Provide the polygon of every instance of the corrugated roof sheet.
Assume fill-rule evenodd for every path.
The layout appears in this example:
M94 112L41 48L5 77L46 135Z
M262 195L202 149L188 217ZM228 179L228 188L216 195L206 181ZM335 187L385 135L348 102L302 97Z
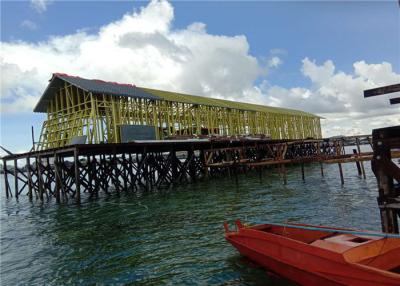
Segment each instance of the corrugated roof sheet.
M132 97L137 98L156 99L160 99L160 98L145 91L131 84L122 84L114 82L110 82L94 79L85 79L80 77L59 73L55 73L50 81L50 82L44 93L38 103L34 109L34 112L47 112L47 108L48 104L54 96L54 91L63 86L63 81L67 82L80 88L88 92L103 94Z
M167 101L171 101L203 105L224 107L227 108L244 110L264 112L273 113L280 113L313 117L319 117L313 114L298 110L283 108L273 107L262 105L232 101L191 95L179 93L146 88L140 87L145 91L152 94L157 96Z
M64 81L74 85L86 91L95 93L106 94L139 98L144 98L156 100L161 100L203 105L223 107L227 108L254 111L273 113L278 113L304 116L311 117L319 117L313 114L297 110L245 103L205 97L191 95L140 87L129 84L123 84L93 79L91 80L59 73L54 73L49 85L42 96L34 110L36 112L46 112L48 104L54 95L55 90L56 90L62 86Z

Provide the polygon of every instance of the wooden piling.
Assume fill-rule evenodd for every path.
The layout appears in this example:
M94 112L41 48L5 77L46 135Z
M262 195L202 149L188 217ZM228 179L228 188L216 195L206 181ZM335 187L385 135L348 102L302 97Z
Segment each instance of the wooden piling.
M194 182L200 178L204 178L207 174L211 177L226 176L229 167L237 181L237 172L243 172L248 169L258 171L261 180L264 167L275 166L284 184L287 184L287 175L286 164L300 164L302 179L305 180L305 164L315 162L320 163L321 175L324 176L323 164L338 163L342 184L344 184L343 170L341 164L345 163L372 159L372 153L365 153L355 156L351 154L345 155L340 142L320 140L279 142L261 141L256 143L239 140L235 145L232 141L205 142L171 142L165 141L145 143L105 144L94 144L70 146L53 150L34 151L24 154L11 155L3 158L5 174L6 196L12 197L14 192L8 183L9 176L16 175L14 179L19 185L17 194L21 195L25 188L30 192L43 201L45 194L48 199L55 197L56 202L67 201L69 197L79 202L81 198L81 192L87 192L92 196L102 192L109 194L113 191L130 189L134 190L141 189L148 190L169 187L175 184ZM13 171L7 170L7 162L15 165L17 160L27 160L28 170L27 177L18 167ZM78 158L87 158L87 164L81 164ZM393 158L400 158L400 152L394 151ZM184 160L178 159L177 152L181 152ZM54 167L48 163L54 159ZM113 183L117 188L109 188ZM31 159L36 159L33 163Z
M381 217L382 231L388 233L399 233L399 226L397 218L400 216L400 204L396 199L398 194L394 186L394 178L400 181L400 168L395 165L391 160L391 148L400 148L400 126L386 128L373 130L373 142L374 158L372 161L372 169L377 179L379 191L378 203L379 205Z
M189 171L189 175L191 179L192 182L196 182L196 171L195 160L195 156L193 146L192 146L189 151L188 153L189 163L189 167L188 165Z
M320 162L320 166L321 176L324 177L324 173L323 164L324 163Z
M363 178L366 179L366 176L365 169L363 161L360 161L361 169ZM358 152L358 154L361 154L360 141L358 137L356 139L356 144Z
M54 162L55 180L55 192L56 202L59 203L61 202L61 186L60 169L60 165L59 158L55 152L54 154Z
M124 191L127 191L128 189L128 185L127 166L127 160L126 155L127 154L123 153L121 163L123 172L122 172L124 188Z
M171 158L172 178L173 184L175 184L177 183L178 175L178 160L179 160L176 155L176 152L173 148L170 152Z
M36 161L37 176L38 188L40 200L42 201L44 200L44 196L43 183L41 169L41 157L39 156L37 156Z
M360 163L359 161L354 162L356 163L357 171L358 171L358 175L361 176L362 174ZM357 150L355 149L353 149L353 154L358 155Z
M80 187L79 168L79 156L78 151L75 147L74 152L74 170L75 184L76 198L76 202L79 204L81 201L80 191Z
M115 147L114 149L113 147L112 154L112 160L111 158L112 169L110 174L113 179L113 181L112 179L116 191L119 196L120 192L120 183L119 178L118 161L116 151Z
M29 201L32 201L33 197L32 190L32 181L31 170L30 159L29 155L26 159L27 170L28 184L28 193Z
M4 179L6 194L6 198L8 199L10 195L10 191L8 179L8 175L7 164L6 160L3 160Z
M344 180L342 167L341 163L338 163L339 170L341 182L342 185L344 185Z
M19 195L18 180L18 168L17 161L15 158L14 163L14 185L15 189L14 190L15 194L15 198L18 199Z

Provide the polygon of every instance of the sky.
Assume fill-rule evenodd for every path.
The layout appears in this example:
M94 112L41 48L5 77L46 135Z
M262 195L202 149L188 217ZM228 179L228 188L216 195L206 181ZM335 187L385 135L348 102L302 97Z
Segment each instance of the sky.
M14 152L28 151L32 145L30 126L34 126L37 141L45 115L33 113L33 109L47 85L52 73L61 72L83 77L106 80L211 97L304 110L322 116L323 136L367 134L376 128L400 124L400 107L389 103L388 99L400 93L365 99L362 90L400 82L400 8L397 1L258 1L254 2L228 1L215 2L119 1L55 1L34 0L30 1L1 1L1 52L0 57L1 79L0 101L1 119L1 145Z

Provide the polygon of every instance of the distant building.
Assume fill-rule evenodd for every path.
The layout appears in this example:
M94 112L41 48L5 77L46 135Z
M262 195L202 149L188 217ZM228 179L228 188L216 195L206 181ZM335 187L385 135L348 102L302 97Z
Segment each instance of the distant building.
M301 111L197 96L139 87L128 84L122 84L97 80L91 80L59 73L54 73L49 84L34 110L36 112L47 113L47 119L43 124L37 149L39 150L63 146L73 143L117 143L131 141L137 139L156 139L160 140L173 136L230 135L251 135L264 134L277 139L321 138L320 117Z

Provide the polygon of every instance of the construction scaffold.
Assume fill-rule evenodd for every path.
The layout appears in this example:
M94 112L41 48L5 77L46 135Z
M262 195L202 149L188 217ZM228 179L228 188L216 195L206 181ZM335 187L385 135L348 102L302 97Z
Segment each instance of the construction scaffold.
M34 149L39 150L62 147L73 143L77 137L85 138L83 143L93 144L108 143L121 143L131 141L124 138L124 128L133 126L137 128L141 127L149 134L154 132L154 139L160 140L178 136L195 137L210 136L265 135L272 139L292 139L321 138L320 117L303 111L216 99L138 87L128 84L121 84L96 80L90 80L64 74L55 73L48 86L34 110L36 112L47 113L47 119L43 124L39 141Z

